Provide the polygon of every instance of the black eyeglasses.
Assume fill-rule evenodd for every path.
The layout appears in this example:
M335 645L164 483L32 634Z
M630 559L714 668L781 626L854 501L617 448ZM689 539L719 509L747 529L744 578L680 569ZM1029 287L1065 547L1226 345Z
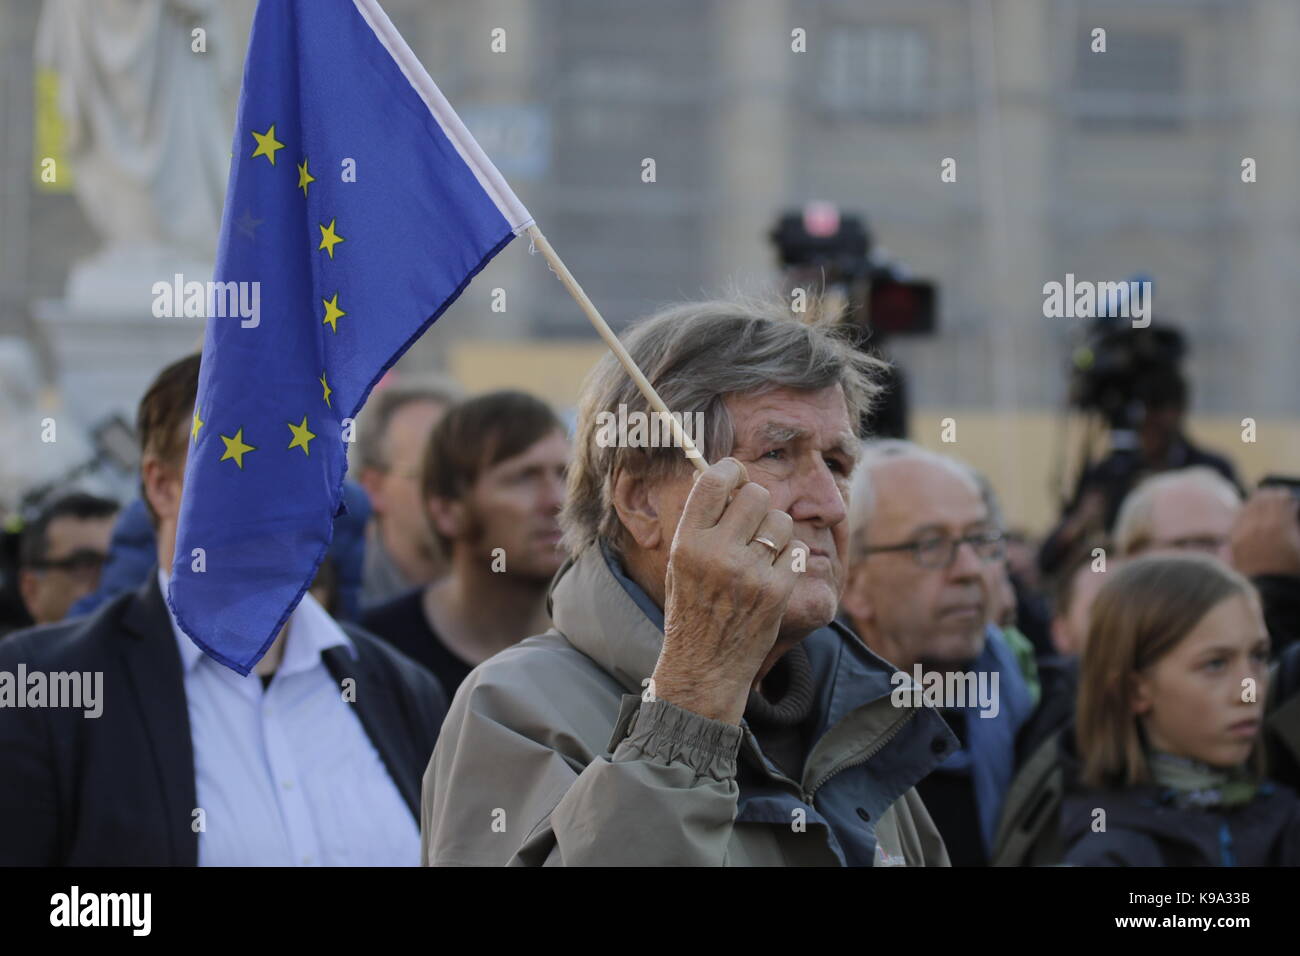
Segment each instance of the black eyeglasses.
M956 539L940 534L927 535L915 541L892 545L867 547L859 552L863 555L886 552L911 551L915 564L928 569L946 569L954 563L959 546L964 543L970 544L978 557L985 563L993 562L1006 556L1006 535L1000 531L982 531Z
M46 560L33 563L32 567L37 570L55 570L73 574L86 574L100 571L107 558L105 554L89 549L79 549L66 557L55 560Z

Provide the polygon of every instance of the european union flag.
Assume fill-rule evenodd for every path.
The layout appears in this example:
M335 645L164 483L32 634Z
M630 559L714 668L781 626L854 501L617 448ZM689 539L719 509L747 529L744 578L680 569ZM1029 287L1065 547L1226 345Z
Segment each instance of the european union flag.
M303 595L327 550L341 498L350 425L376 381L451 303L486 263L532 220L374 0L261 0L255 16L246 62L214 281L215 294L255 304L254 315L208 318L168 600L182 629L211 656L245 675L269 648Z

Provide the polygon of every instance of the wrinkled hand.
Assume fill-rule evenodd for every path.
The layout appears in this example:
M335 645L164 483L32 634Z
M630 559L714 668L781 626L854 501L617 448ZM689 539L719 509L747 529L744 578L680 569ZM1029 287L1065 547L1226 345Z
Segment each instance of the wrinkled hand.
M1231 534L1231 543L1234 564L1239 572L1247 576L1272 574L1300 576L1300 502L1285 488L1268 487L1257 490L1247 501L1239 514Z
M769 508L769 491L748 480L743 464L726 457L699 475L684 507L671 547L666 579L665 639L653 677L655 696L709 718L738 724L758 670L775 643L783 615L797 579L791 552L806 545L793 537L793 521L787 513ZM756 540L759 536L773 542L775 550Z

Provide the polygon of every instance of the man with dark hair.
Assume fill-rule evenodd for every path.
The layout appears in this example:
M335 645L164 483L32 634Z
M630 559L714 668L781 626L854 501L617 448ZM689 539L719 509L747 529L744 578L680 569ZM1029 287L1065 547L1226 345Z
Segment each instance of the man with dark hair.
M174 495L179 507L180 485L186 463L191 432L187 425L195 404L201 357L196 353L179 360L164 368L146 392L137 411L137 434L141 447L141 495L155 530L160 528L159 503L150 496L150 483ZM166 494L161 504L169 509L172 504L171 494Z
M550 625L545 603L548 582L564 561L558 515L564 500L568 444L562 423L545 403L520 391L498 391L454 405L435 428L423 452L421 492L434 534L451 564L447 576L366 613L360 623L430 669L450 696L474 666L528 635L543 631Z
M445 713L445 697L429 673L369 634L335 623L312 595L306 593L276 640L251 674L244 678L208 657L179 629L163 598L173 560L184 475L198 384L199 358L193 355L165 368L142 400L139 417L143 497L157 532L157 564L140 590L115 597L91 616L78 621L16 633L0 644L0 672L102 675L102 706L92 730L82 728L83 711L61 707L0 708L0 865L399 865L419 862L419 784Z
M24 531L19 550L19 589L26 608L36 624L48 624L63 620L74 603L97 587L108 549L117 502L78 491L59 498L46 506Z
M447 408L461 396L454 383L436 378L402 382L377 389L357 422L351 468L369 497L373 512L366 538L361 604L362 610L389 601L412 588L426 585L446 572L446 555L441 554L425 519L419 485L420 455L432 430Z

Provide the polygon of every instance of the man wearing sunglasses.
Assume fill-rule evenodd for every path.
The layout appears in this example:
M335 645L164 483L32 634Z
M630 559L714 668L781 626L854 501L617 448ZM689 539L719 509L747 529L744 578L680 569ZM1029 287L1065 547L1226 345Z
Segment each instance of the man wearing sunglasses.
M57 499L45 507L35 520L25 528L20 547L19 589L24 603L36 624L54 623L63 620L74 603L97 588L107 553L114 520L119 507L113 501L84 493L73 493Z
M1005 795L1014 772L1016 735L1034 710L1030 691L1011 648L990 620L989 566L1005 559L1005 540L968 466L905 441L870 442L854 477L850 509L849 575L840 610L866 645L914 680L919 668L925 686L944 688L938 701L927 695L924 702L936 707L964 745L916 786L948 847L953 865L985 865L988 861ZM949 699L949 688L968 690L977 686L993 692L989 700Z

